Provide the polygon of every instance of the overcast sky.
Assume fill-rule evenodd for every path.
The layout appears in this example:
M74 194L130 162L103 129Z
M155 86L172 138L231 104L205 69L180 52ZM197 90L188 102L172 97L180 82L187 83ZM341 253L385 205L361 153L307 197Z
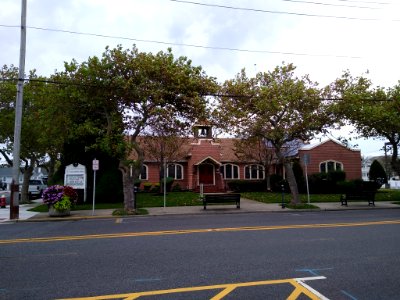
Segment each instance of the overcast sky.
M193 65L201 65L208 75L216 77L219 82L232 78L244 67L252 77L256 72L271 70L283 62L295 64L299 76L307 74L322 87L340 77L344 70L349 70L354 76L366 74L376 86L392 87L400 80L400 41L398 37L400 30L400 2L395 0L360 1L352 0L256 0L249 1L235 0L208 0L182 1L160 0L28 0L27 27L26 70L36 69L39 75L49 76L56 70L62 70L64 61L70 62L73 58L82 63L90 56L100 56L107 45L113 48L120 44L125 48L130 48L134 44L142 51L155 53L171 47L175 56L184 55L193 61ZM0 65L18 65L20 38L21 0L2 0L0 14ZM378 152L384 142L375 143L359 141L363 156Z

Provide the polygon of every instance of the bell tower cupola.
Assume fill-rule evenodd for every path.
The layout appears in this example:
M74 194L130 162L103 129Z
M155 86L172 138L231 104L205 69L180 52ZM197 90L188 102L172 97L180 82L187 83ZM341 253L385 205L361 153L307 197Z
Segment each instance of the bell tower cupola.
M204 123L197 124L193 126L194 136L195 138L204 139L212 139L212 126L203 122Z

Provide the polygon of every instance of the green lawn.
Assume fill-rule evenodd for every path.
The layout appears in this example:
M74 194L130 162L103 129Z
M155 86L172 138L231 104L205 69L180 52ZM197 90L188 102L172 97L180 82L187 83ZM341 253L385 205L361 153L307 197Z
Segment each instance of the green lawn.
M282 193L260 192L249 192L247 193L241 193L242 197L245 198L265 203L282 203ZM323 202L339 202L340 194L310 194L310 203ZM302 203L307 203L308 201L307 194L300 194L300 198ZM284 193L283 197L285 202L289 202L292 196L288 193Z
M191 206L202 205L202 203L199 199L199 194L192 192L169 192L166 196L166 206ZM146 207L160 207L164 206L164 196L159 194L147 193L137 193L137 208Z
M247 193L241 193L241 197L265 203L278 203L282 202L282 193L277 193L255 192L251 192ZM400 190L379 190L375 197L375 201L400 201ZM310 203L327 202L339 202L340 198L340 194L310 194ZM300 198L302 203L307 203L308 199L306 194L300 194ZM285 192L284 197L284 201L288 202L291 197L291 195Z
M203 204L199 199L199 194L191 192L169 192L166 197L166 207L181 206L199 206ZM139 209L147 207L164 207L164 196L162 195L151 193L137 193L137 208ZM282 193L260 192L246 192L241 194L241 197L265 203L282 203ZM400 190L381 190L376 194L375 201L391 201L400 203ZM339 202L340 194L310 194L310 203L325 202ZM96 203L95 209L119 209L123 208L123 202L118 203ZM90 201L86 204L80 204L75 206L72 210L92 210L92 205ZM31 209L31 211L40 212L47 212L48 210L47 205L41 205ZM300 197L302 203L308 203L307 194L301 194ZM285 192L284 197L285 204L289 202L291 195Z
M199 201L199 194L191 192L171 192L167 193L166 200L166 206L191 206L202 205L202 202ZM164 196L162 195L151 193L137 193L137 208L152 207L164 207ZM95 203L95 209L118 209L123 208L123 202L117 203ZM72 210L92 210L92 202L88 202L85 204L79 204L75 206ZM48 207L44 204L31 209L29 211L42 212L48 212Z

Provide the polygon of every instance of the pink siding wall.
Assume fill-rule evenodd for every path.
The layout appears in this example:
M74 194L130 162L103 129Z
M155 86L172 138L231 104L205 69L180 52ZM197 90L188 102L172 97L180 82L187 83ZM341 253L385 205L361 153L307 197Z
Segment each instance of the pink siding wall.
M300 150L299 153L300 157L302 157L304 153L310 154L310 163L307 168L308 174L319 173L320 171L319 166L321 162L330 160L340 162L343 164L343 169L346 173L346 180L358 179L362 179L361 166L361 155L360 151L356 150L351 150L333 141L330 140L310 150Z
M346 173L346 180L359 179L362 177L361 172L361 153L357 150L351 150L335 142L330 140L310 150L299 150L300 158L306 153L310 154L311 160L307 168L308 174L319 173L320 171L319 166L321 162L330 160L342 163L343 169ZM221 162L221 146L217 143L212 143L211 140L201 139L198 144L191 144L190 155L187 162L178 163L183 166L183 172L184 178L181 180L175 180L174 184L178 183L184 189L194 189L198 188L198 183L197 164L206 158L210 157L217 162ZM158 163L145 163L148 167L148 180L143 182L159 183L159 170ZM217 171L215 175L215 183L218 187L223 185L219 171L219 166L215 163L215 170ZM247 163L229 162L239 166L239 173L240 179L244 179L244 167Z

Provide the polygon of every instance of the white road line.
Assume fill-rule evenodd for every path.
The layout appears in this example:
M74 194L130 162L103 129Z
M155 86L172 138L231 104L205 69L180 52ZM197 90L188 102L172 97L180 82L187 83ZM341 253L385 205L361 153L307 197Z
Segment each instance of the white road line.
M314 289L305 283L305 281L318 280L322 279L326 279L326 277L322 276L318 276L316 277L312 277L298 278L294 278L295 281L314 294L322 300L330 300L319 292Z

